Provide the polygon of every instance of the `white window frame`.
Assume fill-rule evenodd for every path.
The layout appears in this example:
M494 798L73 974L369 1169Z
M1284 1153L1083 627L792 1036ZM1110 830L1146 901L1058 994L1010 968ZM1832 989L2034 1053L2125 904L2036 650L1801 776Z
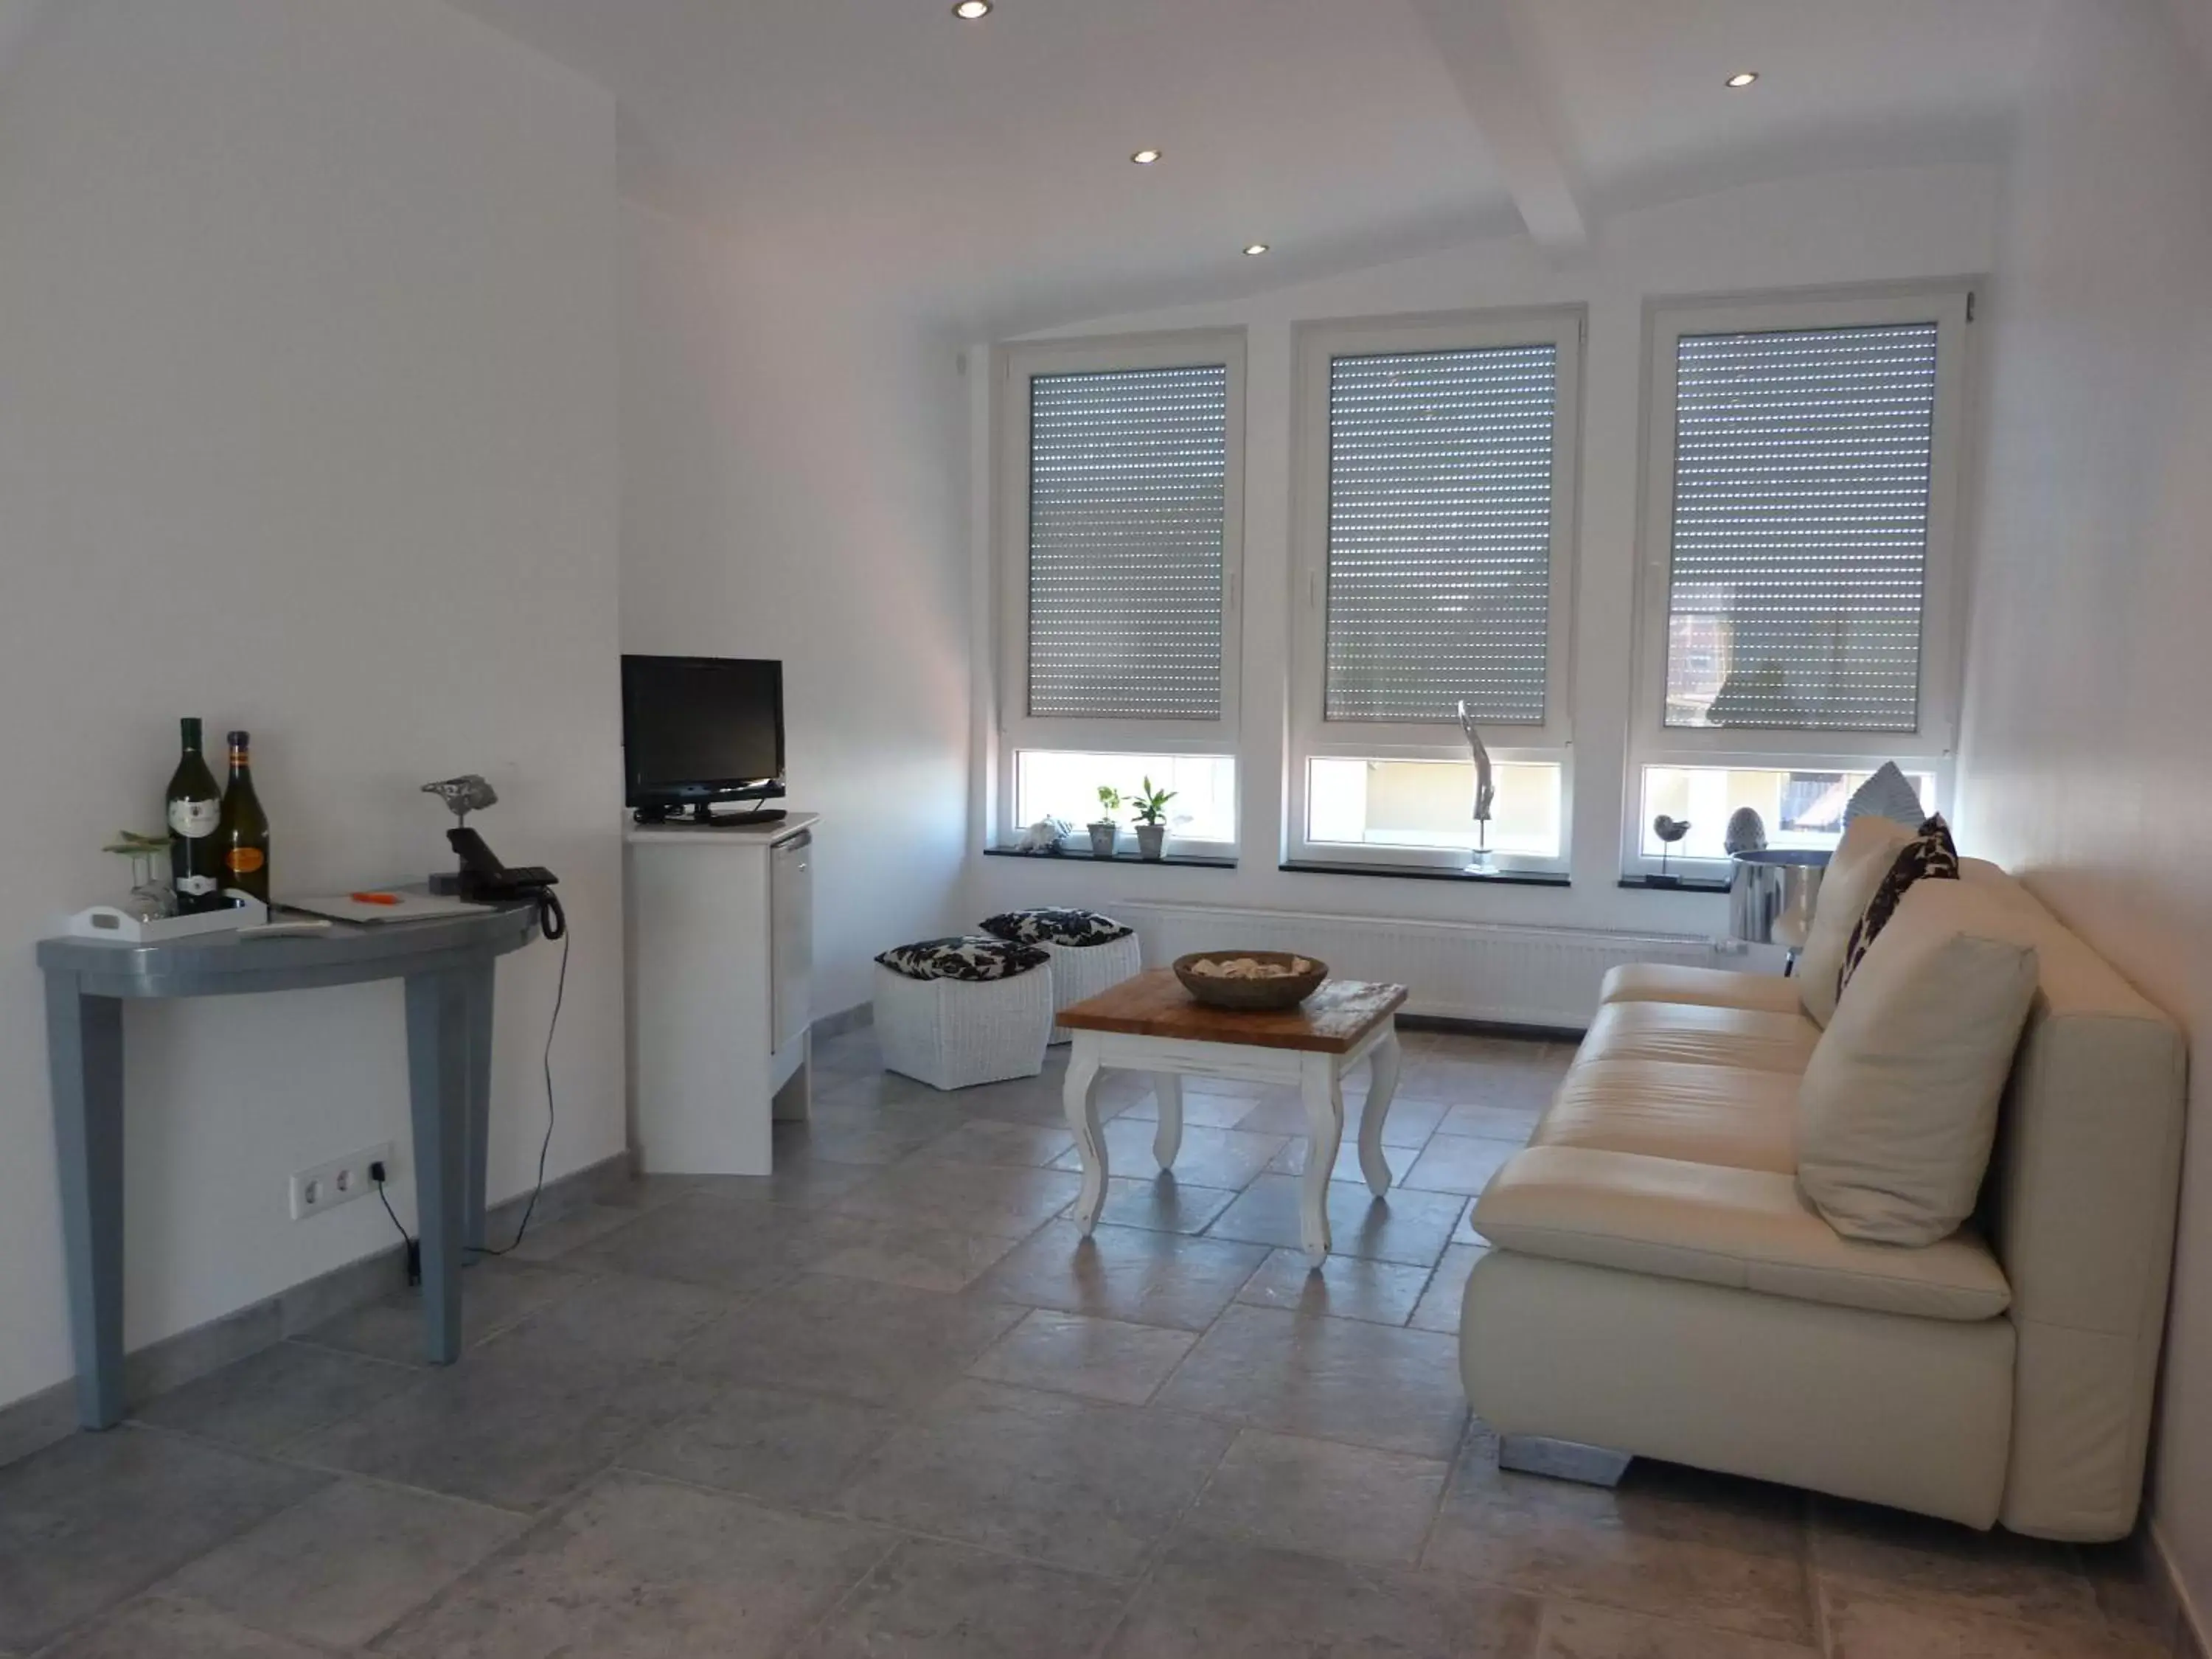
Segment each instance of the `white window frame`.
M1241 604L1246 458L1245 332L1239 328L1021 343L997 348L994 365L1001 394L994 447L997 477L996 533L994 552L998 599L999 743L995 760L998 811L993 845L1011 845L1024 826L1015 823L1015 753L1021 749L1170 755L1226 755L1237 762L1238 812L1247 784L1237 741L1242 672ZM1029 542L1030 380L1038 375L1150 369L1215 364L1226 366L1226 441L1223 549L1220 715L1218 719L1039 718L1029 714ZM1178 839L1173 848L1200 856L1235 857L1236 843Z
M1455 723L1326 720L1327 599L1329 515L1331 361L1335 357L1549 344L1557 349L1545 722L1540 726L1492 726L1483 732L1493 761L1556 764L1561 771L1561 842L1556 858L1498 853L1492 861L1498 872L1565 872L1571 866L1574 786L1571 701L1585 307L1577 305L1423 316L1309 322L1294 330L1294 538L1290 738L1285 853L1291 860L1454 870L1468 864L1466 850L1316 842L1308 837L1310 761L1312 757L1467 761L1468 748Z
M1644 432L1632 717L1622 827L1622 872L1630 879L1656 875L1662 861L1642 850L1644 769L1657 766L1870 772L1885 759L1936 778L1931 811L1949 811L1960 698L1960 504L1972 284L1961 280L1741 296L1655 299L1645 304ZM1683 336L1851 327L1931 321L1937 325L1936 400L1933 420L1928 544L1923 599L1917 732L1852 732L1668 727L1664 723L1670 590L1677 343ZM1671 858L1666 868L1686 880L1726 880L1728 860Z

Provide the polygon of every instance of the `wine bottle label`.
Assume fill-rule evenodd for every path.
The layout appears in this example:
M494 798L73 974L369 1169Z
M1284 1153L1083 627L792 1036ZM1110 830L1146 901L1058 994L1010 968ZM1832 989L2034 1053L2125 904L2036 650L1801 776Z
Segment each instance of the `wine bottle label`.
M179 877L174 884L178 891L194 897L211 896L217 891L217 884L211 876L193 874Z
M225 866L234 873L244 874L254 872L263 868L266 861L264 854L259 849L252 847L234 847L225 853Z
M214 799L174 800L168 804L168 821L173 830L179 836L191 839L203 838L214 833L218 826L221 804Z

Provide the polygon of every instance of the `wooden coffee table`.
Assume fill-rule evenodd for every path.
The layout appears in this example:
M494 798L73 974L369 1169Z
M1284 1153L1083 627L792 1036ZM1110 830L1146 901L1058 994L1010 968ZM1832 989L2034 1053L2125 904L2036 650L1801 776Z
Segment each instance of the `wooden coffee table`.
M1329 979L1297 1008L1278 1012L1246 1012L1212 1008L1194 1000L1170 969L1153 969L1059 1012L1058 1021L1074 1033L1065 1093L1066 1112L1081 1151L1084 1179L1077 1214L1086 1235L1097 1221L1107 1189L1109 1163L1096 1103L1101 1070L1110 1067L1152 1073L1159 1112L1153 1150L1161 1169L1171 1169L1182 1141L1182 1077L1213 1077L1297 1086L1305 1106L1310 1139L1302 1201L1301 1240L1309 1261L1318 1267L1329 1250L1327 1191L1343 1133L1343 1075L1363 1060L1371 1062L1370 1085L1358 1133L1361 1167L1372 1193L1380 1198L1391 1184L1380 1138L1401 1066L1394 1017L1409 993L1399 985Z

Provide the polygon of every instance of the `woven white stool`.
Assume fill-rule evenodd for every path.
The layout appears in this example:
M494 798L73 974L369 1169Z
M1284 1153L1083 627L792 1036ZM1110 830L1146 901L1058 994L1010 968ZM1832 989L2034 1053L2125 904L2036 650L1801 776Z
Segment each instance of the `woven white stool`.
M1088 946L1042 943L1039 946L1051 957L1054 1012L1098 994L1142 971L1141 947L1136 934ZM1054 1023L1049 1041L1055 1044L1070 1042L1073 1032Z
M1054 1012L1053 971L1048 963L997 981L915 980L878 963L876 968L872 1018L884 1066L945 1091L1000 1080L1038 1075L1042 1072Z

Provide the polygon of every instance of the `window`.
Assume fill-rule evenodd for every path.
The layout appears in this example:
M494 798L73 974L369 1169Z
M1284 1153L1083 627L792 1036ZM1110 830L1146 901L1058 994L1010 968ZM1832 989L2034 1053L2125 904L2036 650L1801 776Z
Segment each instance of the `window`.
M1563 867L1565 857L1568 633L1581 325L1578 310L1369 324L1321 324L1300 330L1297 461L1301 617L1294 653L1292 791L1289 849L1297 858L1459 866L1478 845L1474 770L1458 719L1463 703L1492 756L1498 791L1485 842L1504 867Z
M1217 854L1234 848L1237 582L1242 514L1243 351L1241 334L1204 334L1028 344L1001 353L999 544L1001 629L997 834L1002 841L1042 816L1095 818L1099 783L1132 789L1144 775L1179 791L1177 839Z
M1759 810L1772 846L1829 847L1841 832L1840 803L1885 758L1899 761L1932 810L1948 785L1954 714L1953 514L1967 297L1963 289L1657 307L1652 313L1650 428L1635 758L1641 787L1631 790L1624 858L1632 873L1657 869L1661 850L1649 823L1661 811L1692 824L1673 861L1720 873L1726 817L1741 805Z

